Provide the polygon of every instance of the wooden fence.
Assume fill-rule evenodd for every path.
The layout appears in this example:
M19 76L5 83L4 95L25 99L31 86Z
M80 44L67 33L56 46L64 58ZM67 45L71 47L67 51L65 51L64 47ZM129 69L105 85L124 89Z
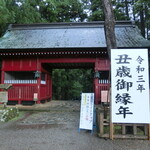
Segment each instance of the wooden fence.
M97 122L97 126L98 136L102 138L111 138L112 140L111 133L113 136L113 138L121 138L138 139L149 139L149 125L145 124L113 124L113 131L110 131L111 129L112 124L110 124L110 118L109 111L109 107L101 106L97 106L96 110Z
M19 100L17 101L24 100L33 100L33 94L37 92L37 86L35 85L25 86L21 84L16 84L18 85L13 86L13 88L9 90L8 95L8 99L11 100Z

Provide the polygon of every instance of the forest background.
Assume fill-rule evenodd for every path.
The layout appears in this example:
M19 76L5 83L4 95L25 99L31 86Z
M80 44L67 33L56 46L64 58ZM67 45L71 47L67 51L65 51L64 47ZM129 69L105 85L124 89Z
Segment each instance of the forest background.
M20 24L42 23L59 22L77 22L104 21L104 16L102 2L101 0L0 0L0 36L3 36L7 29L8 25L13 23ZM93 79L94 75L92 69L57 69L57 68L53 70L52 78L53 76L53 99L65 99L63 100L72 99L79 99L81 92L92 92L93 88ZM126 20L133 21L138 26L140 30L142 35L149 40L150 38L150 0L112 0L113 8L115 16L116 21Z

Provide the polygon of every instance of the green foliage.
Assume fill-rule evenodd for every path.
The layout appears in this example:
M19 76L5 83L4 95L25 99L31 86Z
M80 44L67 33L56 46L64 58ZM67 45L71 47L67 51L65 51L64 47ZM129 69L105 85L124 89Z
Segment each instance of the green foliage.
M83 9L82 3L78 0L1 0L0 3L0 13L2 14L0 17L0 37L2 34L6 29L6 25L11 23L28 24L34 23L51 22L66 22L79 21L83 21L87 16Z
M145 37L149 39L150 39L150 0L112 0L113 7L115 16L115 20L117 21L124 20L131 20L135 21L136 25L141 29L141 34ZM98 0L90 0L90 3L91 3L89 8L91 13L90 12L89 21L99 21L104 20L104 17L102 4L101 1L103 0L96 1ZM88 2L89 0L83 0L85 4L85 1Z
M115 16L115 20L119 20L117 21L124 20L128 20L130 19L126 16L125 15L121 10L117 9L115 9L114 12Z
M103 9L102 4L102 0L1 0L0 3L0 14L1 12L0 21L0 36L3 34L7 27L7 24L14 23L19 23L23 24L25 23L29 24L31 23L54 22L69 22L86 21L84 20L93 21L103 21L104 19ZM118 20L134 20L141 29L143 36L149 37L150 23L150 1L148 0L112 0L115 15L115 19Z
M102 2L101 0L97 1L99 0L91 0L90 11L91 9L91 15L89 17L89 21L103 21L104 19L104 15L103 11Z
M6 5L4 1L5 0L1 0L0 3L0 14L6 14L4 15L0 15L0 24L4 23L2 22L7 22L10 18L10 14L8 8L7 10Z
M26 23L30 24L31 23L37 23L44 22L44 21L41 16L38 10L37 5L35 0L29 1L31 0L26 0L24 1L20 0L16 1L19 3L20 1L20 5L17 5L16 3L13 5L14 6L9 9L13 12L14 12L15 16L15 23L22 23L22 24ZM8 5L10 6L9 2Z
M40 13L42 18L48 22L57 22L57 13L58 13L56 9L56 1L54 0L48 0L44 1L40 1L38 4L39 8L39 13Z
M62 22L79 21L83 21L85 19L86 15L83 11L82 4L77 0L46 0L47 1L42 1L39 5L39 10L43 18L50 22Z
M7 27L7 23L10 23L12 21L13 23L13 15L9 10L6 5L6 4L5 0L1 0L0 3L0 15L1 13L0 18L0 36L3 34Z
M90 6L91 13L92 11L90 18L89 16L89 20L94 21L103 21L104 19L104 15L103 11L102 0L96 1L98 0L91 0L91 8ZM114 8L115 20L129 20L129 18L126 13L125 10L126 8L124 7L128 7L124 4L126 3L121 0L119 2L119 0L117 1L112 1L113 7Z
M61 99L65 100L74 99L79 99L80 97L81 92L92 92L92 87L93 77L92 70L78 69L56 69L54 70L52 75L53 79L53 99L57 99L61 100Z
M102 11L100 10L96 11L95 10L89 18L89 21L104 21L104 15Z
M149 38L150 32L150 1L148 0L130 0L130 11L132 12L131 16L133 17L129 19L131 19L135 21L136 25L139 25L137 26L141 29L141 33L144 37Z
M9 122L7 121L11 120L16 117L19 116L19 112L17 108L6 108L0 111L1 116L0 121L5 122Z

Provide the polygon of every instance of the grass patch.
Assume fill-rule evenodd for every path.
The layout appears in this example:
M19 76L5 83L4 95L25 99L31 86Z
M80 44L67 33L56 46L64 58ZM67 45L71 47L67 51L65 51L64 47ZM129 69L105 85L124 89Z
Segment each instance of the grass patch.
M24 117L26 113L27 112L21 111L19 111L19 115L10 120L11 121L16 121Z
M122 127L119 125L115 125L114 128L114 134L122 134ZM109 125L105 126L104 127L104 134L109 134L110 130Z

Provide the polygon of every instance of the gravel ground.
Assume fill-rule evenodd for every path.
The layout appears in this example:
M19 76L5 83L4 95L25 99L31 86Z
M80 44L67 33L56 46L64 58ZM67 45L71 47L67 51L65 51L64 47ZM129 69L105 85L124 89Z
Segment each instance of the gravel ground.
M75 101L67 102L64 101L60 102L54 102L47 104L51 107L42 107L47 111L43 112L44 111L37 112L31 111L31 106L28 112L26 112L26 116L18 121L14 121L6 123L0 123L0 150L150 150L150 141L144 140L128 140L122 139L124 140L114 139L116 140L103 139L96 136L96 133L91 134L91 132L82 130L78 133L79 119L79 102Z

